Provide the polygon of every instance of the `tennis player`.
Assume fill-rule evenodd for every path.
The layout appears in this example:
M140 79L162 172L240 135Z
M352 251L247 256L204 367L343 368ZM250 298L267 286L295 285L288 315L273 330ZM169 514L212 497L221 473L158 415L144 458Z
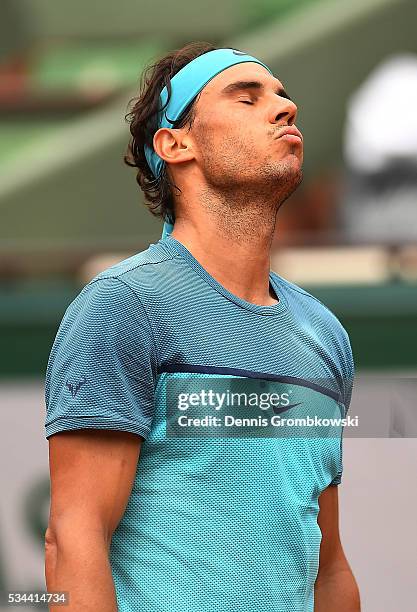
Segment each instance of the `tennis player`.
M137 179L152 212L165 219L163 238L146 249L100 273L85 286L65 312L49 357L46 381L46 431L50 454L51 506L46 538L46 579L48 591L68 591L70 612L359 612L359 591L340 542L338 523L338 487L342 473L342 431L315 417L345 417L350 401L354 368L348 334L331 311L312 295L270 270L270 252L279 207L302 181L303 139L295 124L298 109L271 70L258 59L240 51L196 43L169 54L148 69L129 116L131 135L126 161L137 168ZM316 425L293 434L295 421L314 415Z

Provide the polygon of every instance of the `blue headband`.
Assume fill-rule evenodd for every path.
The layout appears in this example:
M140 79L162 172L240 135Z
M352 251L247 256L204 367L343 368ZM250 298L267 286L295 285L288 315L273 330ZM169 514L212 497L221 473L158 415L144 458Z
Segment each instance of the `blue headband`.
M160 95L160 107L165 109L158 115L158 128L171 128L187 107L211 79L224 70L234 65L247 62L253 62L262 65L272 74L271 70L259 60L249 55L233 49L218 49L199 56L187 64L177 73L173 77L170 82L171 86L171 94L168 104L164 107L168 99L168 89L164 87ZM152 148L145 145L144 151L149 166L156 179L160 176L165 163ZM166 221L163 230L162 239L170 234L173 228L172 224Z

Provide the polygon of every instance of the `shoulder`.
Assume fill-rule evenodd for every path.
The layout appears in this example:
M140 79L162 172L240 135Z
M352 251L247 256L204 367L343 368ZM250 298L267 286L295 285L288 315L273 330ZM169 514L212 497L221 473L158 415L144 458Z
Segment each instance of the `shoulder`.
M120 261L96 274L79 292L69 306L66 312L66 316L89 312L108 319L113 318L120 319L129 314L138 316L140 312L146 310L146 303L153 295L163 281L167 269L172 271L174 257L168 253L157 243L151 245L146 249Z
M95 283L112 285L122 293L126 294L129 290L145 308L159 302L174 290L180 276L180 267L184 268L181 258L165 249L160 240L146 249L131 256L100 272L90 281L90 285Z
M295 317L312 331L318 334L321 338L326 339L334 344L345 356L349 361L352 358L350 341L348 333L342 323L332 310L319 299L304 289L274 272L272 272L277 283L284 295L291 313Z
M125 280L139 275L147 274L153 268L157 269L163 267L176 257L164 248L163 244L160 242L150 244L148 248L120 261L97 274L93 280L98 279L121 277Z
M91 282L108 279L117 279L123 283L134 288L136 286L145 288L147 285L157 283L157 279L163 276L164 271L173 267L176 257L167 251L159 241L158 243L152 244L146 249L126 258L102 271L93 278Z
M58 335L67 334L90 337L94 334L108 338L115 335L119 335L128 338L130 330L136 335L142 330L151 333L151 327L145 303L147 296L151 291L154 281L149 278L149 268L155 275L155 264L165 259L158 257L151 249L147 249L121 261L97 274L85 285L81 289L66 309L59 328Z
M321 300L301 287L272 271L272 273L277 283L283 291L291 309L301 314L314 316L321 320L325 321L332 326L333 329L342 333L347 333L340 321L330 308L324 304Z

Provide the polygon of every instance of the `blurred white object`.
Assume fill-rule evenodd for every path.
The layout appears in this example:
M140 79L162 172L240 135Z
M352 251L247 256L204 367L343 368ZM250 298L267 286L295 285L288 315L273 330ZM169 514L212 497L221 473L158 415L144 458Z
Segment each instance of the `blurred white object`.
M398 244L406 242L417 242L417 112L417 55L408 54L391 57L373 71L349 100L344 137L344 150L346 165L346 174L340 209L341 221L346 237L351 241Z
M133 255L135 253L103 253L101 254L94 255L87 259L78 270L77 279L79 283L83 285L88 283L98 274L125 259Z
M382 247L326 247L286 248L274 253L271 259L271 266L277 273L295 283L311 285L316 284L322 285L351 284L363 284L368 285L386 282L390 275L390 266L389 253Z
M392 160L401 159L417 160L417 56L412 54L393 56L376 68L349 101L345 137L345 158L351 168L359 171L372 172L385 168Z

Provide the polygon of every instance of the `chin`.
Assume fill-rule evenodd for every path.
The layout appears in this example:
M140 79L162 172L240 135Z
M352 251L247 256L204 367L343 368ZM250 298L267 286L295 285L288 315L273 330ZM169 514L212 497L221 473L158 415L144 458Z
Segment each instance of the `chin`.
M297 184L301 181L302 177L302 159L295 155L289 155L279 162L276 169L276 177L280 182L285 181L283 182L294 180Z
M274 177L274 188L281 203L285 200L295 191L302 181L303 177L302 168L302 161L294 155L290 155L279 163L278 168L275 168Z
M284 166L292 166L300 171L301 171L302 166L303 162L303 157L296 154L295 153L291 153L281 160L281 164Z
M263 172L271 175L280 176L301 172L303 161L303 156L294 152L290 152L287 154L279 158L268 158L263 163Z

